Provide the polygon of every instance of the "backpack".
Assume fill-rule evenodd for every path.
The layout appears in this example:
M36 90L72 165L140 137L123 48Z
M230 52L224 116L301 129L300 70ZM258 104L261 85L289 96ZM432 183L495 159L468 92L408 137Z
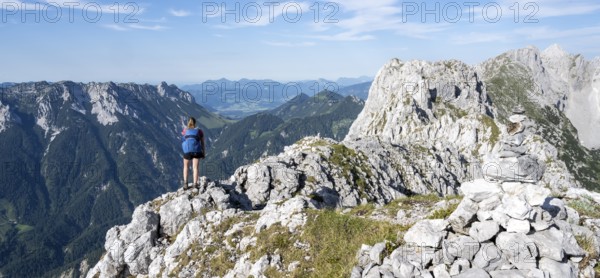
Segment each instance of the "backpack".
M202 146L202 140L201 142L202 133L203 132L198 129L186 129L184 134L182 138L182 149L184 153L201 153L203 149Z

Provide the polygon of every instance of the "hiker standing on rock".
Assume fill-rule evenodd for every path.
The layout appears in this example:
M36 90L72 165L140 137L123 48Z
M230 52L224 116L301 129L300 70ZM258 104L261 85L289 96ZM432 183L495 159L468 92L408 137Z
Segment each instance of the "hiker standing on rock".
M182 132L182 149L184 154L183 157L183 168L184 190L188 188L188 179L187 181L188 173L189 161L192 160L193 174L193 186L198 187L199 167L199 159L205 158L205 142L202 130L196 128L196 120L194 117L190 117Z

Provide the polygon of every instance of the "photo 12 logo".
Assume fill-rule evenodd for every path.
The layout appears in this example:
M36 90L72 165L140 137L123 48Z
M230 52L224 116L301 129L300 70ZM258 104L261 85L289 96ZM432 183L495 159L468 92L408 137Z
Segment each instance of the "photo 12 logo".
M217 100L223 103L271 103L280 101L285 102L290 101L303 94L314 97L321 93L324 98L314 98L314 102L319 102L332 101L334 98L333 94L338 93L340 86L334 82L326 82L322 83L316 82L295 82L281 83L273 81L226 82L212 81L207 81L202 84L201 95L199 99L201 104L207 103L211 100Z
M402 23L413 22L457 23L467 17L469 23L474 23L476 17L481 16L486 23L496 23L507 17L512 17L514 23L538 23L539 19L536 17L540 9L536 2L531 2L523 3L515 2L509 6L500 4L496 2L487 2L483 3L479 2L439 2L425 1L421 2L402 2Z
M309 4L305 2L270 2L236 2L232 3L220 2L202 2L202 22L206 23L217 20L221 23L237 23L256 24L264 22L273 23L279 20L288 23L296 23L305 18L311 18L314 23L338 23L337 15L340 9L338 4L334 2L325 2L327 3L316 2Z
M16 22L25 23L31 22L38 23L44 22L47 23L57 23L63 21L73 23L79 20L89 23L96 23L105 17L109 17L116 23L140 23L136 16L140 12L140 8L135 2L130 2L123 4L116 2L109 5L104 5L94 2L90 2L84 3L67 1L59 3L53 2L39 3L27 3L19 1L1 1L0 10L2 23Z

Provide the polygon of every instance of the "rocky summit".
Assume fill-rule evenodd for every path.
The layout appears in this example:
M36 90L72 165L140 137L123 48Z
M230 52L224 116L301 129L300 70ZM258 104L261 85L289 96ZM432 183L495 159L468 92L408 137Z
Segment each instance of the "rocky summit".
M87 273L87 277L484 277L594 277L599 270L600 234L600 194L582 188L581 173L563 155L564 139L573 129L562 130L562 135L545 136L559 131L541 122L538 113L553 113L562 127L565 118L561 108L538 102L516 103L502 99L498 91L501 74L492 67L495 63L511 63L524 68L532 67L521 59L503 55L496 61L473 67L458 61L429 62L392 60L381 69L372 84L365 106L343 141L309 136L285 148L281 154L262 158L254 163L238 168L228 180L214 181L203 178L197 188L168 193L135 209L131 223L111 228L106 235L105 253L97 264ZM568 143L578 148L583 148L577 140ZM588 160L578 160L581 167ZM580 157L593 156L590 151Z

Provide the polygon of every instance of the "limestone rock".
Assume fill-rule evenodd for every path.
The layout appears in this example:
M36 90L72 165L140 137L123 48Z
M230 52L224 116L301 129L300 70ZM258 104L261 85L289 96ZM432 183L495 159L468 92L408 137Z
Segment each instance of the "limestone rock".
M471 268L473 269L469 269L453 277L460 278L488 278L491 276L484 270L476 268Z
M441 247L441 243L443 238L445 238L448 232L447 231L448 222L444 220L437 219L435 220L423 220L418 222L409 229L404 235L404 239L407 244L412 244L416 246L431 247L437 248Z
M499 233L500 228L498 223L494 221L484 221L480 222L474 222L471 226L469 233L470 236L475 239L479 242L484 242L489 240L495 236Z
M481 247L479 251L475 256L473 260L473 266L479 268L483 269L487 271L492 271L497 269L501 269L508 268L512 267L511 263L507 260L506 256L503 256L502 251L491 242L486 242L481 244Z
M542 231L549 228L550 226L554 224L554 220L549 212L539 207L534 207L531 214L530 215L531 223L530 223L533 228L537 231Z
M528 277L523 271L514 269L515 270L497 270L489 272L490 276L493 278L528 278Z
M502 191L500 187L497 183L492 183L487 181L483 179L478 179L476 180L462 183L460 189L465 196L475 202L480 202L484 200L492 197L498 194Z
M468 236L463 236L462 235L446 240L442 241L442 248L444 256L447 260L451 262L455 260L456 258L461 259L465 259L471 261L480 248L480 245L478 241Z
M448 217L448 221L452 227L454 231L464 234L468 234L469 229L468 228L471 223L476 220L476 214L478 209L478 205L474 202L467 198L462 201L458 206L454 212Z
M541 206L551 193L549 189L540 186L536 184L528 184L525 190L525 196L528 203L532 206Z
M449 272L452 277L456 277L460 274L470 269L471 265L469 261L465 259L459 259L455 261L454 262L451 267ZM467 277L473 277L471 276L464 276Z
M531 228L530 224L528 220L520 220L512 218L508 220L506 227L506 231L508 232L523 233L527 234L530 230Z
M542 269L549 274L550 277L563 277L568 278L573 277L571 278L577 277L576 271L574 266L569 263L558 262L554 260L547 258L542 257L539 261L539 268Z
M503 256L506 256L511 263L519 269L532 269L537 267L536 259L538 252L537 247L533 240L529 238L523 233L515 233L501 232L496 239L496 244L502 252Z
M505 195L502 199L502 210L509 216L516 219L523 220L528 218L532 208L528 203L519 197L515 196Z
M381 265L383 257L387 254L384 253L386 249L386 242L382 242L374 245L370 250L369 257L371 260L379 265Z
M171 235L175 235L179 230L189 219L193 212L191 203L187 195L182 195L173 199L162 205L159 211L160 217L160 222L161 232L165 234Z
M446 266L443 264L438 264L440 265L436 265L433 269L433 276L436 278L449 278L451 277L448 271Z
M307 201L302 197L296 197L289 199L280 205L276 203L270 203L262 210L259 218L256 222L255 228L257 232L261 231L268 228L274 224L279 223L284 227L288 227L290 231L295 231L296 228L303 225L306 221L306 216L304 209L308 207Z
M531 238L537 247L540 255L542 257L554 260L558 262L562 262L564 255L563 244L564 246L563 237L564 237L563 232L555 228L551 228L546 230L537 232L528 236L530 238Z

